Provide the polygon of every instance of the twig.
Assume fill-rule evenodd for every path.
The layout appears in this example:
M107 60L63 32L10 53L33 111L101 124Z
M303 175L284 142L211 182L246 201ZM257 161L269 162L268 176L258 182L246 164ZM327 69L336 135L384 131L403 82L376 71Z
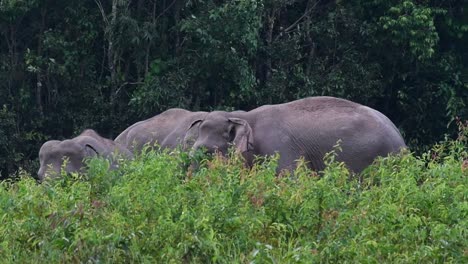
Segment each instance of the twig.
M158 15L155 20L156 21L163 15L174 5L177 0L174 0L171 4Z
M124 86L129 85L133 85L144 84L144 82L125 82L121 84L114 94L114 96L116 96Z

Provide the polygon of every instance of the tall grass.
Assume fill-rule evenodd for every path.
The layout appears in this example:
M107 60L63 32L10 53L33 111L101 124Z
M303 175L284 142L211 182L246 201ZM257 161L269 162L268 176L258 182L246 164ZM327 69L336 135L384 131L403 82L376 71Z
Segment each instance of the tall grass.
M186 153L146 152L134 160L122 163L119 170L109 172L106 160L93 159L89 163L89 172L85 175L73 175L39 185L24 171L21 180L13 183L3 182L0 187L0 263L76 262L107 263L138 262L165 263L293 263L341 262L364 263L399 262L440 263L445 262L468 263L468 168L462 167L463 160L468 158L465 137L454 141L446 141L420 157L408 153L378 160L358 177L352 175L330 155L327 159L328 165L325 171L319 174L311 171L302 163L292 176L277 177L275 173L277 157L271 157L250 170L244 168L239 158L204 160L197 171L185 170Z

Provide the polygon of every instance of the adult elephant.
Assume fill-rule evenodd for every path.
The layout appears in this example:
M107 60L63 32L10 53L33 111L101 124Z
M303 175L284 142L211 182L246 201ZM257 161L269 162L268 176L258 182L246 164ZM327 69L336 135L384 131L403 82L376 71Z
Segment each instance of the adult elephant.
M196 135L186 135L189 126L196 120L203 119L207 114L207 112L193 112L178 108L174 108L165 111L160 114L148 119L136 123L129 127L115 138L115 142L119 143L125 146L132 152L140 152L146 144L151 147L158 143L163 148L173 149L183 142L185 137L188 142L190 138L196 137ZM196 131L191 131L195 133Z
M101 137L98 133L91 129L87 129L78 136L74 138L62 141L56 140L51 140L44 143L40 149L39 154L40 168L37 174L40 181L42 181L47 177L56 177L60 175L63 161L65 158L69 158L65 168L67 173L76 172L81 172L85 168L84 159L88 157L99 156L105 157L111 161L111 168L115 168L117 164L116 155L120 155L125 158L132 158L133 156L131 152L125 147L109 139Z
M299 158L303 156L313 170L322 170L324 166L323 156L332 150L339 140L342 151L338 153L337 159L344 162L353 172L359 172L372 163L377 156L385 156L391 153L395 153L406 146L402 137L395 125L384 115L376 110L347 100L331 97L310 97L304 99L277 105L266 105L245 113L231 113L219 111L212 112L205 117L194 121L189 130L189 134L198 134L192 149L203 147L210 153L217 151L225 154L229 145L235 145L238 152L242 153L248 164L252 164L255 155L271 155L278 152L280 156L278 170L293 170ZM190 132L197 129L197 133Z

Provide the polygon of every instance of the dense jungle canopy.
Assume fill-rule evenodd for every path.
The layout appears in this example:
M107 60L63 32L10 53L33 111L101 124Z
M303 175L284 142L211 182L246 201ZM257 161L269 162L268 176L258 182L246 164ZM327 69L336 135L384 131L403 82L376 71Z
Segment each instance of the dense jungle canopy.
M401 130L409 146L418 151L456 132L456 119L466 120L468 116L468 37L468 3L462 0L349 0L227 0L80 0L0 0L0 169L2 178L12 174L20 168L33 172L37 169L37 153L45 140L71 138L86 128L93 128L104 136L113 138L131 124L173 107L181 107L191 110L238 109L249 110L264 104L281 103L308 96L327 95L345 98L370 106L386 114Z

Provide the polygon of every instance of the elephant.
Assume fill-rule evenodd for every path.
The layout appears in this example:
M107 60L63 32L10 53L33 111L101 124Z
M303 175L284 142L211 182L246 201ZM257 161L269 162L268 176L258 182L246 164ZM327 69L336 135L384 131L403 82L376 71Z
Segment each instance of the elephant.
M187 134L197 135L192 147L192 151L203 147L208 153L216 152L226 155L229 145L234 145L237 152L243 156L247 165L252 166L255 156L273 155L278 152L280 156L278 162L277 172L284 170L293 171L299 158L303 157L310 168L318 172L325 168L324 159L325 154L333 150L335 145L340 142L341 151L337 152L337 160L343 162L353 173L358 173L372 163L376 157L398 152L406 146L401 134L393 123L383 114L376 110L360 104L343 99L325 96L316 96L276 105L265 105L247 112L232 113L220 111L214 111L202 118L193 121ZM196 134L189 130L197 130Z
M62 163L64 158L69 158L65 168L67 173L76 172L83 172L85 166L84 159L88 157L101 156L111 160L111 169L116 168L117 164L116 155L120 155L124 158L129 159L133 158L133 154L125 147L117 143L112 140L101 137L97 132L91 129L86 129L77 137L70 139L61 141L57 140L51 140L44 143L40 149L39 153L40 167L37 173L38 179L39 181L43 181L46 177L55 178L61 174Z
M207 114L207 112L193 112L178 108L173 108L165 111L160 114L148 119L136 123L127 128L119 135L115 138L115 142L127 147L133 153L141 151L145 145L152 147L156 144L159 144L162 148L175 149L179 144L183 143L184 137L187 142L191 135L186 135L187 130L189 125L195 120L203 119Z

